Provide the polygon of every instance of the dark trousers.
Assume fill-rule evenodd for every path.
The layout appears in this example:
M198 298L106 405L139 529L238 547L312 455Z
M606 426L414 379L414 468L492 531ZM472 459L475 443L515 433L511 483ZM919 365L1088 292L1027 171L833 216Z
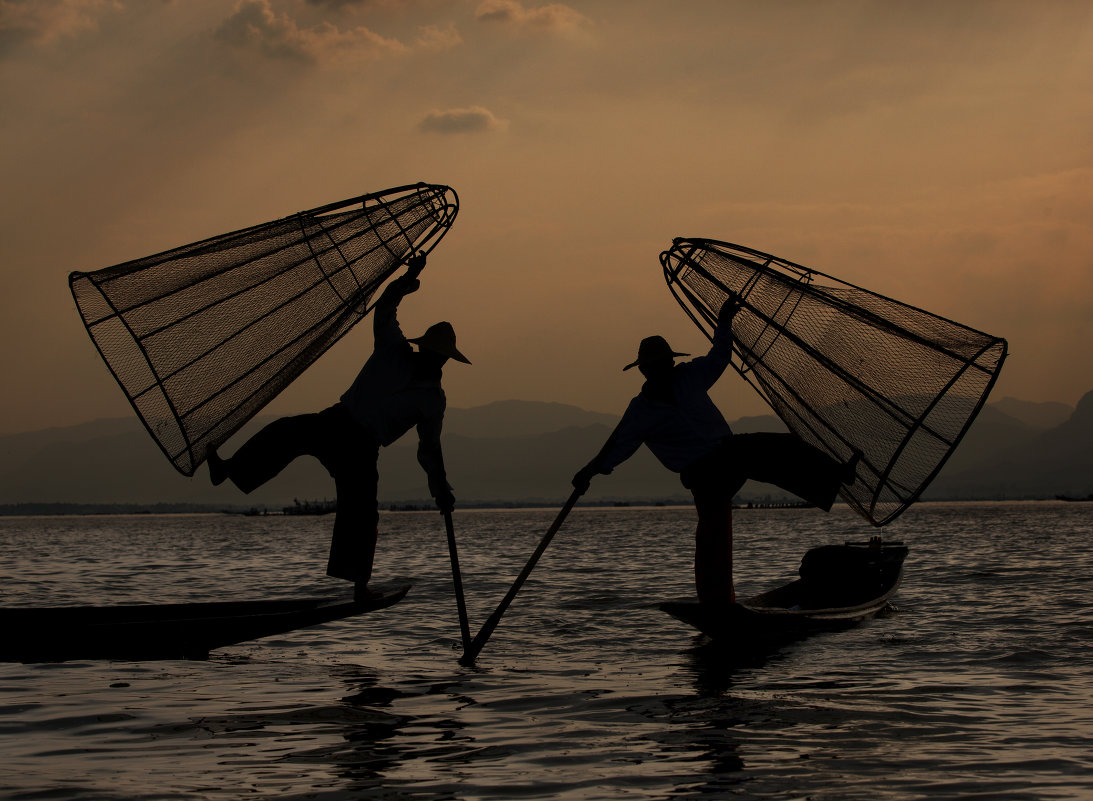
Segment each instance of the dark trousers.
M706 493L696 488L693 492L698 520L695 535L694 577L697 594L701 603L731 602L736 600L733 580L733 559L732 496L712 491Z
M335 480L337 506L327 569L327 575L366 584L371 575L378 531L378 444L353 419L350 412L339 403L321 412L281 418L267 425L250 439L226 462L230 480L245 493L249 493L274 477L296 458L307 455L317 458Z
M784 433L751 433L727 436L717 448L682 471L681 480L687 488L726 495L731 499L749 479L777 486L828 512L839 493L843 471L841 463L792 434Z
M717 449L682 471L681 480L693 493L698 519L695 554L695 579L699 600L703 602L734 601L731 500L748 479L773 484L829 512L839 490L844 469L841 463L791 434L755 433L727 436Z

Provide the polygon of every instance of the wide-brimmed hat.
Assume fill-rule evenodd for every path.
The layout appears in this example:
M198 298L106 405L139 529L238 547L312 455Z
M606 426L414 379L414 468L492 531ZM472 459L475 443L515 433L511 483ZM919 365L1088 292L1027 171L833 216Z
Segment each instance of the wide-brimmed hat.
M670 358L690 355L673 351L665 339L657 334L643 339L639 345L638 358L633 362L625 366L623 370L628 370L643 363L648 363Z
M422 336L407 340L421 347L467 364L471 364L470 360L465 357L456 347L456 337L453 326L448 321L443 321L430 326Z

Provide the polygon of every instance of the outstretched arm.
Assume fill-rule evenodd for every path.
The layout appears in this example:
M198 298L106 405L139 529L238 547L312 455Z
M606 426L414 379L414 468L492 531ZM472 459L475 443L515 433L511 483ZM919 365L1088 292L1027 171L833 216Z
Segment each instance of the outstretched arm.
M450 513L454 508L455 499L447 480L440 439L442 420L425 420L418 424L419 445L417 455L419 463L427 474L429 490L441 511Z
M402 335L397 319L397 309L403 297L418 290L420 283L417 277L425 266L426 257L422 254L410 258L407 263L408 269L406 273L390 282L384 290L375 306L374 313L374 336L377 343L394 339L401 339Z
M715 341L720 337L724 338L731 347L732 335L731 326L734 319L742 304L738 295L730 292L719 311L717 329L715 332Z
M640 419L640 414L635 408L636 398L628 408L615 430L595 457L575 474L571 484L582 494L588 490L592 477L598 474L610 474L614 468L632 456L644 441L644 431Z
M730 294L720 309L711 347L707 355L694 359L688 363L688 368L696 373L707 389L713 386L731 362L733 340L732 322L740 306L739 298L734 294Z

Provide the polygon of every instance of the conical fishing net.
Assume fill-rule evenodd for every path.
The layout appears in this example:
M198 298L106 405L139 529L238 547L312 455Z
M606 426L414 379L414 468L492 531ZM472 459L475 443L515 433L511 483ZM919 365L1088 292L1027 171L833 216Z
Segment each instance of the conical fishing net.
M842 497L877 527L891 521L919 497L963 437L994 384L1007 352L1006 341L765 253L724 242L701 239L678 239L660 258L669 287L688 315L711 338L718 312L730 291L740 296L742 305L732 324L738 372L751 383L793 433L843 462L856 450L864 452L854 483L843 487Z
M90 336L144 424L176 469L191 476L206 456L278 394L368 312L373 293L413 252L431 250L451 225L459 208L455 192L446 186L417 184L354 198L97 271L71 273L70 286Z

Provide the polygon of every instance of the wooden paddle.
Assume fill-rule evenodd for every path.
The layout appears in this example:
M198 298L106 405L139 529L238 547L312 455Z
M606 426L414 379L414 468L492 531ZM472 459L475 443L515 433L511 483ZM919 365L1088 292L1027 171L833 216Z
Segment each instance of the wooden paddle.
M441 513L444 518L453 577L453 581L455 592L461 632L461 636L464 653L471 647L471 638L458 558L452 515L450 511L445 511Z
M453 577L453 581L461 632L461 638L464 651L468 648L471 641L469 625L462 582L452 516L451 511L445 510L441 512L444 519ZM417 279L426 266L426 256L425 252L412 253L406 262L408 271L404 274L403 279L411 281ZM415 259L420 259L417 263L413 263Z
M503 615L515 597L575 504L582 494L581 490L575 489L540 542L536 549L511 587L496 609L483 625L479 632L464 650L464 655L460 658L459 663L466 666L473 664L475 660L499 623Z

